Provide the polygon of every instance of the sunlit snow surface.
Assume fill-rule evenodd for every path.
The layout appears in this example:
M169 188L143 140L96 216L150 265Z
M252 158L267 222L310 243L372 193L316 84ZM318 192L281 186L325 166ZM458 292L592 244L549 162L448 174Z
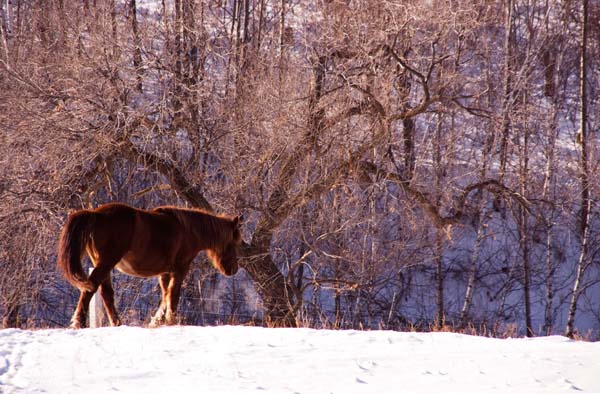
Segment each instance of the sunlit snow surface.
M218 327L173 327L154 329L127 327L75 330L42 330L36 331L0 330L0 393L9 393L289 393L473 393L494 392L545 393L600 392L600 343L575 342L559 337L528 339L491 339L447 333L405 333L386 331L343 331L222 326Z

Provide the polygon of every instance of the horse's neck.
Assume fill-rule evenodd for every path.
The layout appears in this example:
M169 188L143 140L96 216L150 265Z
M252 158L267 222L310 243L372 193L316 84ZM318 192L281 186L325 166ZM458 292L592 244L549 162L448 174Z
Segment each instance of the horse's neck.
M221 231L219 231L218 221L219 219L208 214L200 212L188 212L188 225L186 229L192 243L202 250L215 248L213 247L219 243L222 236Z

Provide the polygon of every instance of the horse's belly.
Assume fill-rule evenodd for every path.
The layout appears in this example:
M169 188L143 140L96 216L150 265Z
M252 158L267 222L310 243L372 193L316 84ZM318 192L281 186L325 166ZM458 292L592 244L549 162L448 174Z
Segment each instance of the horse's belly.
M134 261L123 258L119 262L115 267L115 268L124 273L132 276L143 277L150 277L155 276L161 273L156 271L156 268L152 269L148 269L143 266L143 264L138 264Z

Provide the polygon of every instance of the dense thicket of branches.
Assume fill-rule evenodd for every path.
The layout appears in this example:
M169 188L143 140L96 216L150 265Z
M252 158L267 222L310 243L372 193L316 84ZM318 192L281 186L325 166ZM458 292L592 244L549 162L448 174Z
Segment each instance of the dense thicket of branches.
M69 211L118 200L142 207L173 203L245 215L242 273L234 280L223 281L200 259L183 300L192 315L216 298L227 304L230 315L256 309L265 324L343 327L433 328L446 324L495 331L511 326L528 335L592 329L600 330L600 207L599 120L600 104L600 8L595 1L477 1L273 0L84 0L2 1L0 41L0 307L5 325L63 325L72 309L75 294L54 269L56 237ZM153 290L138 280L116 276L120 307L148 311ZM124 287L135 291L119 295ZM261 305L252 305L255 293Z

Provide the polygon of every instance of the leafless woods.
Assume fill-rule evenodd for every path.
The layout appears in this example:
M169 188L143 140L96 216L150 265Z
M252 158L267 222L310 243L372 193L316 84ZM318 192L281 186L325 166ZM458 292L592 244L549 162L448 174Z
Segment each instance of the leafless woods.
M144 208L165 203L194 206L245 216L243 276L221 285L201 259L188 283L190 314L204 311L209 299L227 300L229 317L244 309L266 324L341 327L437 328L445 325L502 331L512 324L528 335L565 332L572 336L578 328L600 330L600 245L598 131L600 72L600 6L594 1L419 1L327 0L312 2L281 0L130 0L36 1L2 1L0 42L0 309L6 325L62 325L73 295L54 269L56 237L68 211L118 200ZM139 282L129 283L134 292L119 297L132 308L149 308Z

